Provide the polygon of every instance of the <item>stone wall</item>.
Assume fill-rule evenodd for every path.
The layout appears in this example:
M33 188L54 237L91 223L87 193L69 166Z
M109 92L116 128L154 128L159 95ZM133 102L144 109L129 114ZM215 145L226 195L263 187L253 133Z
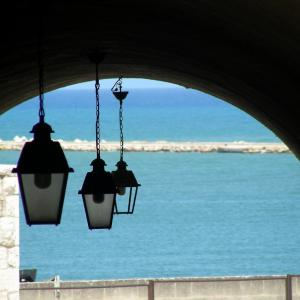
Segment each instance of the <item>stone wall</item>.
M9 165L0 165L0 300L15 300L19 299L19 207L18 184L16 175L11 173L13 166Z

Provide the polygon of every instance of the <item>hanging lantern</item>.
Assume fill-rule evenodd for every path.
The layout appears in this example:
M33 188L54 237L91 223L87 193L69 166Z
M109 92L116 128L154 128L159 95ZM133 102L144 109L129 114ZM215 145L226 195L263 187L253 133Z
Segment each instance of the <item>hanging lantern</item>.
M60 224L68 175L69 172L73 172L73 169L69 167L59 142L51 141L51 134L53 131L50 125L44 122L45 113L44 108L43 70L41 47L39 47L38 64L39 62L39 101L40 105L39 114L39 123L35 124L31 132L35 135L33 141L26 142L23 148L16 168L12 169L14 173L17 173L27 225L44 224L52 224L56 225Z
M79 192L82 196L89 229L110 229L112 225L114 206L115 206L116 188L112 176L110 172L106 172L104 168L106 164L100 157L100 110L99 112L100 105L99 92L100 86L99 82L98 69L99 60L96 56L97 59L93 58L92 60L96 65L96 82L95 86L96 94L96 147L97 155L96 159L92 161L93 170L86 175L82 188Z
M120 103L119 110L120 137L120 160L116 165L118 170L111 172L116 185L117 189L118 198L115 204L115 214L133 214L135 206L137 195L138 188L140 185L137 181L133 172L127 169L127 163L123 159L124 147L123 124L123 101L129 93L126 91L122 91L122 78L121 76L114 85L112 89L114 95ZM125 203L123 198L127 198L127 202ZM122 207L120 210L120 205Z
M17 173L26 220L28 225L41 224L60 224L68 175L69 172L73 172L73 169L69 167L59 142L52 141L50 135L52 128L42 120L34 126L31 132L35 134L32 142L26 142L23 148L16 168L12 169L14 173Z
M110 173L104 170L105 162L101 159L97 157L91 164L93 168L92 172L88 172L85 178L82 188L79 192L82 196L83 201L89 229L110 229L112 225L113 215L113 211L115 203L116 188L114 182Z
M117 166L117 170L112 172L113 178L117 187L117 192L118 196L122 196L126 197L126 193L127 194L128 200L126 209L122 211L118 209L118 206L116 201L115 210L115 214L133 214L134 211L137 194L138 188L140 185L137 181L132 171L126 169L127 165L128 164L124 161L120 161L115 165ZM122 201L123 199L118 198L118 200Z

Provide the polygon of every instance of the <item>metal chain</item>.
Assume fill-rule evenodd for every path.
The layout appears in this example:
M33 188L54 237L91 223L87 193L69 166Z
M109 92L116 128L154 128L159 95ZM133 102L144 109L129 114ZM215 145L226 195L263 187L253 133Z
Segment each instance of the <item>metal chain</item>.
M119 118L120 136L120 161L123 161L124 145L123 125L123 99L116 96L120 103L119 112ZM123 92L122 91L122 77L123 79L122 75L116 82L111 89L111 91L119 93Z
M44 75L43 56L43 39L42 34L43 34L42 30L43 24L40 25L38 36L38 69L39 75L38 73L39 79L39 115L40 121L44 121L45 114L44 107Z
M96 144L97 158L100 159L100 100L99 91L100 87L98 69L98 65L96 62L96 80L95 84L96 98Z
M123 128L123 102L124 101L120 100L119 116L120 132L120 161L123 161L124 143Z

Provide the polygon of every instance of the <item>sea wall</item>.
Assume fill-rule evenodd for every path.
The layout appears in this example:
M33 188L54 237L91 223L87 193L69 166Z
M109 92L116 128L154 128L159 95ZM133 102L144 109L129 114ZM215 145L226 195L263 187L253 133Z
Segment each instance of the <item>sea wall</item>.
M300 276L296 275L285 275L283 276L215 277L201 278L184 278L162 279L143 279L100 281L74 281L72 282L62 281L27 283L22 283L20 288L21 300L46 300L55 299L72 300L87 299L110 300L300 300Z
M182 142L160 141L155 141L151 142L147 141L133 141L124 143L124 151L131 152L193 152L208 153L212 152L229 153L283 153L290 152L289 148L284 143L254 143L239 141L241 142ZM70 141L65 141L59 140L63 149L70 151L95 151L95 142L78 140ZM21 150L26 140L25 138L21 138L14 141L0 141L0 150ZM119 142L113 142L101 141L101 151L119 151L120 147Z
M14 166L8 165L0 165L0 300L15 300L19 299L19 208L18 185L16 176L10 172Z

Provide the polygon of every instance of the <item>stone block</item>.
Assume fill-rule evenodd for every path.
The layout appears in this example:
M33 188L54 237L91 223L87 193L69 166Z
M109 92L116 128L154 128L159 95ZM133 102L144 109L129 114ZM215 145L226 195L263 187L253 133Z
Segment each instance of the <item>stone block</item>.
M3 216L9 217L13 217L18 218L19 216L19 196L15 195L8 195L10 196L6 196L6 198L2 208Z
M1 164L0 167L0 178L4 176L11 176L15 177L16 175L12 173L12 169L16 167L16 165L5 164Z
M8 293L8 300L19 300L19 292L18 291L16 292L12 292Z
M7 292L15 292L19 290L19 271L18 269L8 268L6 269L0 270L0 279L1 277L0 284L0 291L3 290L7 290Z
M7 269L8 267L8 255L7 251L8 252L6 247L4 247L0 246L0 270L3 269Z
M8 176L10 177L4 177L2 180L2 194L6 196L7 195L17 195L19 194L18 185L17 177L13 176L13 177Z
M0 299L2 300L6 300L8 298L8 294L7 290L1 290L1 286L0 289Z
M15 246L18 239L18 230L19 232L18 224L18 220L14 220L13 218L9 217L3 217L1 218L0 219L0 246L3 246L8 248L13 247Z
M4 197L1 197L1 190L0 192L0 218L4 216L5 216L5 204Z
M8 248L8 259L7 261L9 266L15 268L19 269L19 247Z

